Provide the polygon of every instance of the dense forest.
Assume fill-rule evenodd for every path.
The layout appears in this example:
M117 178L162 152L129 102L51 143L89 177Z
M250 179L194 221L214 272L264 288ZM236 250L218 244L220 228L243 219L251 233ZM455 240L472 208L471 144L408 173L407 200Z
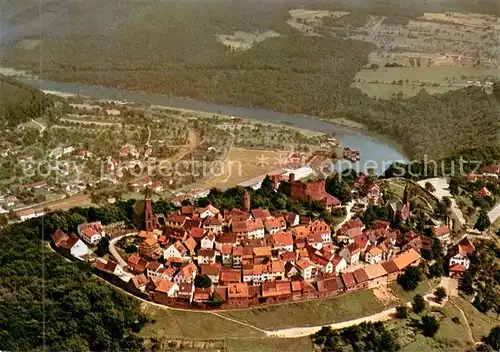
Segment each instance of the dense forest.
M48 107L52 106L52 102L50 98L46 97L40 90L33 88L7 77L0 75L0 126L15 127L21 123L25 122L32 118L36 118L42 115Z
M54 213L5 228L0 233L0 350L14 351L132 351L140 349L141 341L135 334L148 320L141 315L139 303L92 277L90 267L85 263L66 262L61 256L50 251L42 240L48 241L54 230L60 228L66 231L75 231L77 225L86 220L101 217L107 222L126 219L126 208L130 207L130 203L122 203L123 208L85 209L77 208L69 212Z
M279 1L273 2L245 1L223 2L196 1L136 3L101 1L98 9L90 2L63 4L59 1L48 1L41 7L44 32L43 45L37 42L39 6L22 6L32 2L26 0L0 5L7 16L3 41L4 65L30 69L38 68L42 56L44 75L57 80L109 86L183 96L214 102L271 109L285 112L310 114L326 119L345 117L362 123L370 128L399 142L410 156L419 158L426 154L431 158L445 158L462 150L497 145L499 103L475 87L433 96L424 91L410 99L375 100L350 86L355 75L367 61L368 53L374 49L373 44L353 40L304 36L286 23L289 10L306 4L308 8L356 11L346 19L354 24L365 22L367 13L390 16L391 21L403 21L427 11L470 11L497 14L499 10L498 2L492 0L423 2L415 0L329 1ZM217 40L216 35L233 35L236 31L263 32L269 30L277 31L281 36L256 43L247 51L231 51Z

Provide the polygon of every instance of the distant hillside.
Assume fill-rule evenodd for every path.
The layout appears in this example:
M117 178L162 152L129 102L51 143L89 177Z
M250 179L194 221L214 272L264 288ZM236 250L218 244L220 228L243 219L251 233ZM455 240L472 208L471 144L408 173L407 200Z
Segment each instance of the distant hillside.
M7 125L16 126L27 121L32 118L36 118L42 115L46 108L52 105L51 99L47 98L46 95L39 90L28 86L14 80L14 79L0 75L0 125L4 126Z
M441 158L453 155L462 150L497 144L499 103L477 89L466 89L432 97L424 93L410 99L394 99L383 101L370 98L350 85L356 74L368 61L368 53L373 50L373 45L365 42L303 35L286 23L289 10L296 8L358 10L368 13L392 16L391 20L403 21L427 11L468 11L499 14L499 2L495 0L346 0L215 1L144 1L140 2L101 0L98 7L92 2L44 1L41 7L30 0L10 0L0 4L3 31L2 52L3 65L27 69L38 69L41 55L43 59L44 76L60 81L99 85L182 96L213 102L272 109L278 111L309 114L326 119L345 117L362 123L372 130L388 136L401 144L411 157L421 157L425 154L432 158ZM217 35L232 35L236 32L261 33L269 30L276 32L281 36L254 43L250 50L232 52L219 41ZM42 9L43 44L40 39L38 13Z

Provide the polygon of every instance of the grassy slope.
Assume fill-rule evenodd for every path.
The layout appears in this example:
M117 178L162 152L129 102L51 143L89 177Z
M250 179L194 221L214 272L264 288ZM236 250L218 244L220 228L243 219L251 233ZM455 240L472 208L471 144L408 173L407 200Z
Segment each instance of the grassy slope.
M159 308L150 305L143 310L156 323L148 325L141 330L140 336L150 338L154 337L158 338L162 337L171 338L200 339L209 339L225 337L231 338L254 337L264 337L264 334L250 328L229 321L211 314L196 312L188 312L168 310Z
M430 313L428 310L420 315L410 313L410 319L402 320L394 320L387 323L390 328L396 332L398 341L402 347L401 350L405 352L424 351L449 351L452 349L455 351L464 351L472 345L468 337L465 327L465 322L461 316L460 311L450 304L438 310L443 314L439 314L440 329L434 338L425 337L420 332L413 324L411 320L420 320L422 315ZM461 322L458 324L454 323L452 319L457 316Z
M500 319L495 313L491 312L487 314L484 314L478 311L471 303L464 299L460 297L455 297L454 301L465 313L469 322L475 341L480 341L484 336L488 335L491 329L495 326L500 324Z
M249 323L263 329L270 330L306 326L311 326L334 323L357 318L379 312L384 309L383 304L378 301L371 290L365 290L333 298L278 305L274 305L266 307L253 309L229 311L222 313L223 315Z

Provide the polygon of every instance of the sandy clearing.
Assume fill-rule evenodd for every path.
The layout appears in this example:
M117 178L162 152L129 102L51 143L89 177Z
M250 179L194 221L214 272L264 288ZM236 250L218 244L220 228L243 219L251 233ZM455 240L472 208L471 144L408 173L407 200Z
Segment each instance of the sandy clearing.
M273 30L269 30L261 33L259 32L254 32L236 31L233 35L223 34L217 34L215 35L218 41L234 50L247 50L257 43L261 42L269 38L279 37L281 35Z

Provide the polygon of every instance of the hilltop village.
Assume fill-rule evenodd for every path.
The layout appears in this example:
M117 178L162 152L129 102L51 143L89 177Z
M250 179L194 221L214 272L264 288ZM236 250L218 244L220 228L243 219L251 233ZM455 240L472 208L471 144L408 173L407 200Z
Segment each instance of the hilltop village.
M356 177L351 192L354 199L345 204L326 191L324 179L305 181L295 180L294 174L290 174L288 180L271 176L266 177L261 187L271 194L284 192L292 201L319 207L330 214L345 208L346 216L338 224L330 224L321 216L304 216L288 211L273 211L260 207L252 207L252 189L241 190L241 208L220 209L209 203L204 206L196 207L187 201L170 213L154 213L150 190L146 191L145 199L134 204L132 219L138 231L130 232L123 228L102 226L101 222L80 224L77 234L69 235L58 229L52 236L54 247L65 255L89 261L95 268L96 273L112 283L142 298L170 306L205 309L219 307L229 309L281 302L332 296L356 290L378 287L398 280L408 268L418 266L440 277L445 270L452 279L462 279L470 265L470 256L475 252L475 245L465 236L457 237L451 227L452 221L445 216L444 220L428 219L426 228L421 234L408 229L408 221L421 210L411 208L414 201L410 202L412 187L406 187L401 201L391 202L387 209L380 205L383 201L380 183L363 174Z

